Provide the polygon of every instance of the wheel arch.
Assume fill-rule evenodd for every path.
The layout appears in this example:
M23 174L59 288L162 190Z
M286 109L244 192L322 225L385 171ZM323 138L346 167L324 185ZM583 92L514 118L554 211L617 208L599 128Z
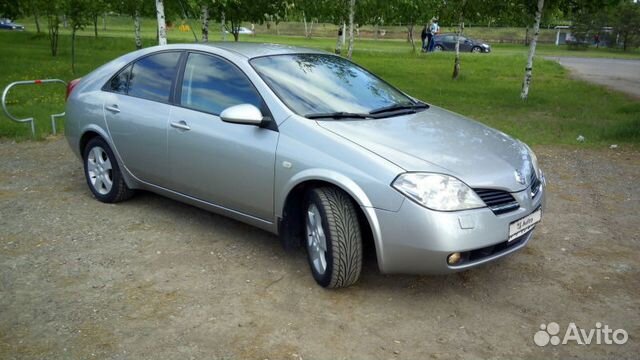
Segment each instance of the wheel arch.
M84 149L88 143L92 138L99 137L103 139L109 146L113 152L125 182L129 188L133 189L138 188L138 183L130 173L126 166L123 165L123 162L118 152L106 131L97 125L89 125L80 132L81 134L77 144L80 157L84 164Z
M302 213L306 194L310 189L323 186L331 186L336 187L346 193L354 203L362 231L365 249L372 244L376 255L378 266L381 264L382 254L381 238L378 219L373 206L369 198L362 189L351 179L341 174L327 171L308 171L300 174L291 180L285 188L282 204L280 205L276 216L278 233L283 245L287 249L300 247L300 240L304 237L302 219Z

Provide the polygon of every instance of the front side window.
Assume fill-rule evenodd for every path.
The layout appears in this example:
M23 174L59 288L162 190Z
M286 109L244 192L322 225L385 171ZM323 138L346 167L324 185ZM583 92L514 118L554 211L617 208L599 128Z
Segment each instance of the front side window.
M326 54L292 54L261 57L251 60L251 64L262 78L291 110L303 116L342 112L349 113L368 113L377 109L400 104L413 104L412 100L401 92L357 65L340 57Z
M181 52L164 52L144 57L133 64L131 74L129 78L128 95L161 102L168 102L171 92L172 82L176 72Z
M217 57L195 53L190 53L185 67L181 91L181 106L218 115L225 109L231 106L242 104L251 104L261 109L262 100L249 80L239 69L225 60Z

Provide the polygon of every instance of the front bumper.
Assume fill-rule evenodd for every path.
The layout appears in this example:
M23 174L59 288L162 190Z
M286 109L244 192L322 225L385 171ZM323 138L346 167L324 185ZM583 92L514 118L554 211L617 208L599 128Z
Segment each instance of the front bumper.
M396 212L375 209L380 239L377 247L379 268L384 273L427 274L444 274L469 269L492 261L522 249L532 238L533 229L512 242L507 242L510 223L530 214L539 208L544 210L546 199L546 188L543 182L540 191L532 200L529 189L512 194L520 204L520 208L507 214L496 215L488 208L451 212L444 212L429 210L407 199L403 203L400 209ZM447 265L447 257L454 252L463 253L463 260L454 266Z

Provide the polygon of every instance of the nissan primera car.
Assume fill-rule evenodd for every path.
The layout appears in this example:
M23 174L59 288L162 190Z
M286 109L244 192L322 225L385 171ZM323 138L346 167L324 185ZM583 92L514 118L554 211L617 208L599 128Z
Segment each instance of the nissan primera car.
M153 47L127 54L103 66L68 87L66 135L72 150L82 159L88 187L98 201L113 203L128 199L136 188L150 191L242 221L279 235L286 246L304 245L312 275L319 285L332 288L347 286L357 281L361 273L363 244L372 243L381 273L449 273L469 269L498 259L523 248L530 241L534 227L540 222L545 200L545 179L534 154L526 144L474 121L409 96L363 68L339 56L316 50L268 44L221 43Z

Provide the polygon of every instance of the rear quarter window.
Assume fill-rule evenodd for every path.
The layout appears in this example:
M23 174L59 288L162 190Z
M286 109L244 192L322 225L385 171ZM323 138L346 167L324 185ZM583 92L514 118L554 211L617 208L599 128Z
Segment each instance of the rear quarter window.
M132 66L128 83L128 95L161 102L168 102L170 97L173 80L176 74L181 53L179 52L164 52L145 57L135 62Z

